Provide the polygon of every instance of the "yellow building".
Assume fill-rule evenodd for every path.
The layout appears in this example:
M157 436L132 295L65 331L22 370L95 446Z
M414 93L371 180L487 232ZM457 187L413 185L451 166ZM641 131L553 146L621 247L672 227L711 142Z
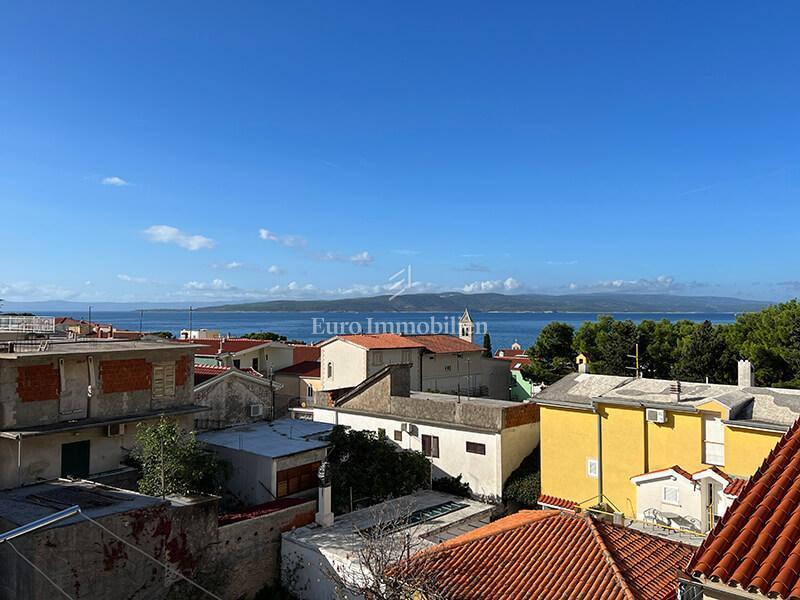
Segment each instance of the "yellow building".
M704 530L717 518L712 509L712 498L723 497L727 483L750 477L787 429L800 415L800 390L762 388L752 387L752 369L747 361L741 361L739 386L677 382L576 373L563 378L536 396L541 409L541 492L545 504L561 507L575 505L586 508L603 503L611 510L639 519L648 506L636 500L644 491L636 485L659 479L657 475L645 478L640 476L664 471L663 501L682 515L677 484L670 484L676 471L684 474L711 511L711 519L702 518ZM704 479L691 479L692 474L703 474Z

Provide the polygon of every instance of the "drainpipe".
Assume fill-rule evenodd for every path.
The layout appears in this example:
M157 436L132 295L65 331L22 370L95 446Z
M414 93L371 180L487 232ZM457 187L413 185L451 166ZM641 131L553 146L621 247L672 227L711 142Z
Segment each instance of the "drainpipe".
M598 407L596 407L597 415L597 461L598 469L597 467L598 491L598 504L602 503L604 498L603 491L603 470L602 447L602 416Z
M21 444L22 438L21 433L17 433L18 450L17 457L17 486L20 487L21 485L21 458L22 448Z

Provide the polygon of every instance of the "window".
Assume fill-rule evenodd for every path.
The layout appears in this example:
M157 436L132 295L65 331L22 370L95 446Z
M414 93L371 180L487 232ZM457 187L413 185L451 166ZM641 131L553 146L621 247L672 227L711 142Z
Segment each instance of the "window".
M374 351L373 354L373 365L377 366L383 364L383 360L382 351Z
M597 459L593 458L587 458L587 464L586 468L587 472L587 476L594 478L598 478L599 467Z
M252 359L252 368L257 371L259 370L259 360L257 357Z
M484 455L486 454L486 448L485 444L466 441L466 452L469 453Z
M313 389L311 386L307 386L307 396L308 398L312 398L313 396Z
M411 351L409 350L402 350L401 355L401 362L405 364L411 363Z
M152 394L154 398L173 397L175 394L175 366L173 362L169 364L157 364L153 366L152 385Z
M664 485L662 489L662 501L667 504L676 505L680 504L679 492L679 488L675 486L668 486Z
M445 371L452 371L452 365L446 365L444 368Z
M422 450L424 455L428 457L435 458L439 458L439 438L436 436L422 434Z
M327 366L327 377L329 378L333 378L333 363L328 361Z
M282 497L317 487L318 483L317 471L321 463L315 462L296 467L278 471L276 475L277 483L277 497Z
M704 457L704 462L711 465L724 466L725 459L724 448L724 427L720 415L714 413L703 415Z
M394 430L394 432L393 436L395 441L402 442L403 438L402 431L400 430Z
M233 366L238 369L240 368L240 364L241 364L239 359L234 359L233 362Z

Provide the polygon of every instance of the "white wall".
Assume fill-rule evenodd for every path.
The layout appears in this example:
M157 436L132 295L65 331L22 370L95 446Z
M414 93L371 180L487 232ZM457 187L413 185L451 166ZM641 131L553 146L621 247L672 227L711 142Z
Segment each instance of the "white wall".
M385 429L387 438L402 448L422 451L422 434L439 437L439 458L431 458L434 469L434 477L462 475L462 480L468 483L475 496L500 499L504 482L503 463L509 465L516 461L522 451L524 432L509 435L512 442L508 450L502 446L502 434L466 431L438 426L418 424L415 436L403 431L401 442L394 442L394 431L402 429L402 420L385 417L384 418L314 407L314 420L347 426L357 430L368 430L376 432L381 428ZM485 444L486 455L466 453L466 441ZM535 430L526 425L515 429L530 431L530 447L525 456L538 444L538 423ZM503 456L507 450L510 456Z
M292 538L284 534L281 541L281 574L282 584L298 598L302 600L334 600L344 597L340 590L338 592L332 580L331 574L340 572L348 566L333 555L326 556L316 550L299 543ZM362 600L361 596L348 593L346 597L351 600ZM352 573L347 579L352 579Z
M650 508L654 508L662 512L674 513L695 518L703 522L703 508L700 488L692 481L678 475L673 481L670 476L637 484L637 518L644 519L644 511ZM662 497L662 490L664 486L678 487L680 504L676 505L663 502Z
M367 353L364 349L342 340L335 340L321 347L321 356L320 360L322 389L327 390L350 387L354 387L367 378ZM333 363L333 377L328 378L328 363Z
M275 499L276 489L272 459L241 450L205 443L204 445L220 459L229 462L231 467L230 477L226 482L226 488L246 505L255 505L269 502Z
M411 390L420 390L420 377L419 373L421 348L410 348L406 349L370 350L366 352L367 377L379 371L389 364L408 364L409 359L411 364L410 377L410 382Z

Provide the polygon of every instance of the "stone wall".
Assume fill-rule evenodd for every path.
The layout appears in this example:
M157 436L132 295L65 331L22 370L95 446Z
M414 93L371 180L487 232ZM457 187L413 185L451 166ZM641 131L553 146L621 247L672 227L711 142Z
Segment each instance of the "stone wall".
M267 420L273 417L273 401L268 379L259 380L233 371L211 379L195 388L194 403L211 408L206 412L197 416L200 429L214 429L259 421ZM264 408L262 416L250 417L250 405L259 404ZM274 418L279 418L282 414L274 414Z

